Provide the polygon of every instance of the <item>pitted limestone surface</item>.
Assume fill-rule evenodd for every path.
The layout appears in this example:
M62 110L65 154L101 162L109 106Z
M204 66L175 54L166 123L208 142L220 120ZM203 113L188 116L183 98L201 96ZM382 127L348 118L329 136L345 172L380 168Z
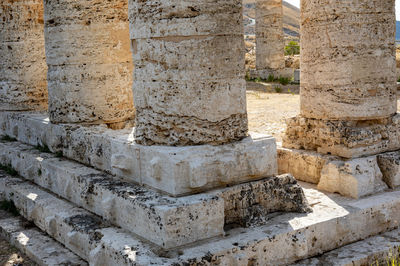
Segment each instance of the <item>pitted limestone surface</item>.
M201 240L222 235L224 224L224 216L228 211L224 212L224 200L216 193L202 194L177 198L170 197L141 186L121 181L112 176L72 161L57 157L53 154L40 152L33 147L15 142L0 142L0 165L11 165L21 176L86 209L102 217L112 223L138 235L143 238L163 248L173 248ZM83 222L91 227L99 221L87 219L77 216L73 222L75 224Z
M12 217L1 211L0 224L0 235L7 240L12 245L19 249L36 263L41 266L57 265L64 266L86 266L88 264L62 245L47 235L39 230L29 222L21 217Z
M301 115L308 118L339 120L369 120L388 117L396 113L396 81L395 40L395 0L386 1L376 0L367 1L361 0L349 1L333 0L302 0L301 29Z
M313 213L303 214L286 214L273 216L266 224L229 230L226 236L192 246L185 247L171 252L164 252L147 243L128 234L122 230L110 227L95 230L102 239L94 237L84 230L75 230L64 221L77 215L88 215L90 214L26 182L13 182L14 179L0 174L0 192L7 192L6 199L13 199L22 215L33 221L43 230L86 260L92 265L179 265L196 264L207 265L211 264L220 265L250 264L256 262L265 265L276 265L289 264L302 259L318 255L325 252L398 227L400 218L400 202L399 191L388 192L359 200L351 200L332 194L324 194L312 188L305 188L305 194L313 209Z
M341 120L337 121L314 119L298 116L287 120L287 129L283 138L283 147L296 149L317 150L319 153L337 155L345 158L352 158L369 155L375 155L383 152L394 151L400 149L400 126L400 115L397 114L388 118L362 121L351 121Z
M292 175L288 174L269 178L260 181L244 184L225 190L219 195L224 199L225 205L225 225L236 224L243 226L250 226L259 222L263 223L270 213L277 212L293 212L306 213L312 211L302 189Z
M43 15L43 0L25 0L19 1L5 0L0 3L0 56L1 60L0 69L0 110L47 110L47 84L46 77L47 67L45 59Z
M283 29L283 13L282 0L257 0L256 3L256 66L257 71L268 69L274 70L285 69L285 64L284 51L285 43ZM276 73L280 73L277 70ZM279 74L274 76L280 76Z
M132 88L132 62L129 39L127 2L114 0L110 1L82 1L64 0L62 1L45 1L45 25L46 57L48 66L49 108L50 120L55 123L116 123L125 121L133 118L134 114Z
M207 144L219 145L236 141L246 138L248 129L247 122L244 71L244 50L242 14L242 2L237 0L211 1L207 0L182 2L153 0L149 1L129 0L130 33L133 53L135 82L133 86L135 105L137 112L135 139L137 143L145 145L160 145L177 146ZM227 42L231 48L226 49Z
M379 166L382 172L384 181L387 183L390 188L394 188L400 186L400 151L395 151L397 152L392 152L383 154L379 154L377 157Z
M240 141L219 146L203 145L180 147L156 146L149 146L139 145L134 142L134 128L127 128L123 130L111 130L103 126L89 126L49 123L47 115L38 113L24 113L0 112L0 135L6 135L16 138L21 142L35 146L39 145L46 146L54 153L61 152L65 157L110 173L128 181L146 185L175 196L180 196L204 191L273 176L277 174L276 147L275 138L266 135L254 134Z

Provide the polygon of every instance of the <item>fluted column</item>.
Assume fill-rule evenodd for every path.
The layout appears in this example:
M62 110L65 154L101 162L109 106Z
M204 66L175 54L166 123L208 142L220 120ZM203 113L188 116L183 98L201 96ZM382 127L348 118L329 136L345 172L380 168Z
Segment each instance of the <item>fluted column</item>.
M246 108L246 98L244 74L244 49L242 15L242 0L234 0L212 1L208 0L190 1L168 1L154 0L148 1L130 0L130 29L135 69L134 74L135 83L133 87L136 111L136 142L145 145L161 144L166 145L221 144L239 140L246 136L248 128Z
M49 106L50 120L54 123L101 123L114 124L133 118L134 114L132 92L132 63L129 40L129 30L127 2L119 0L104 1L100 0L91 1L79 0L61 0L57 1L45 0L45 25L46 57L48 66Z
M0 110L40 110L47 109L47 85L46 78L47 68L45 60L43 16L43 4L42 0L22 0L18 1L6 0L2 0L0 4Z

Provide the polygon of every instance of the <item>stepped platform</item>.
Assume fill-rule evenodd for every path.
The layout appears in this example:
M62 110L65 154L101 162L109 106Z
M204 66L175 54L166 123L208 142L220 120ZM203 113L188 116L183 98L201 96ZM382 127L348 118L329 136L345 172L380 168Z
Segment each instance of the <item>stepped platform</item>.
M217 189L195 195L176 198L143 188L130 183L123 183L114 176L108 175L87 166L69 160L58 155L39 151L34 147L14 141L1 141L0 146L0 162L9 173L2 171L0 177L0 196L5 200L12 201L24 217L90 265L194 265L247 265L255 262L265 265L287 265L303 259L308 259L353 243L388 232L397 228L400 221L400 189L388 189L377 194L357 199L346 198L336 194L319 192L314 185L300 183L302 192L308 204L301 203L291 209L287 206L274 206L273 202L288 203L297 201L289 198L281 198L285 195L301 195L301 193L285 193L274 200L270 198L256 200L257 195L274 195L269 189L282 183L283 191L297 191L298 185L288 176L279 176L221 189ZM158 222L167 226L174 216L178 222L181 211L186 216L187 224L180 223L180 230L199 230L218 221L218 226L223 228L215 235L200 239L192 238L187 242L175 242L170 246L162 246L161 242L167 243L168 230L162 231L150 231L159 216L168 218ZM187 197L206 199L196 216L191 215L192 209L196 211L196 204L181 204L182 200ZM148 207L153 208L158 216L135 215ZM209 213L202 216L201 211L210 209L216 210L215 214ZM159 240L152 239L150 235L158 234ZM108 199L99 203L96 197ZM128 223L127 217L138 217ZM190 219L199 219L191 226ZM180 235L176 230L169 236ZM115 203L107 205L107 200ZM19 175L10 177L10 173ZM258 186L264 189L256 191ZM236 221L234 217L243 217ZM146 222L150 227L144 228ZM246 194L251 190L254 194Z

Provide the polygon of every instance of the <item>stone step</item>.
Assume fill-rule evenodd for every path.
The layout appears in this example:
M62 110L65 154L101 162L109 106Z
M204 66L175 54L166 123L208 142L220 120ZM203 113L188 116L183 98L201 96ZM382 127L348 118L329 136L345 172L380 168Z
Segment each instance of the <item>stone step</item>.
M63 200L31 183L2 174L0 178L0 194L5 195L8 200L13 200L23 216L34 222L37 226L92 265L183 265L187 264L210 265L247 265L253 263L264 265L285 265L323 253L397 228L400 220L400 190L395 190L357 200L342 197L335 194L325 194L303 183L305 194L313 209L312 213L305 214L291 213L282 214L278 213L268 214L263 221L255 221L247 228L235 228L226 230L225 236L207 240L191 245L167 251L131 235L127 231L110 226L99 217Z
M0 211L0 235L33 261L41 266L52 266L67 265L69 266L88 265L86 262L66 248L21 217L15 217L3 211Z
M28 220L33 222L38 227L91 265L136 265L148 265L148 261L141 260L157 256L153 253L147 254L149 245L139 241L123 230L110 226L99 217L59 198L52 194L20 178L11 177L0 170L0 190L5 195L5 199L14 203L20 214ZM142 256L136 256L139 249ZM156 260L161 265L161 260Z
M400 261L400 230L398 229L392 231L351 244L342 247L313 258L300 261L291 266L317 266L321 265L326 266L353 266L376 265L387 265L388 259L393 258L397 258L397 261Z
M254 134L240 141L219 146L203 145L179 147L161 146L144 146L136 143L133 136L134 127L121 130L111 130L104 126L84 126L77 124L50 124L47 113L11 112L0 111L0 135L12 137L23 143L35 146L40 145L55 153L59 153L70 159L120 177L126 181L146 185L174 196L193 194L216 188L222 188L227 185L238 184L257 180L262 178L275 176L278 170L277 163L276 145L274 137L258 134Z
M236 224L246 226L249 222L271 212L282 211L307 212L309 208L303 192L292 177L286 176L275 177L238 185L201 194L176 198L164 195L146 188L117 180L112 176L50 153L41 152L31 146L17 142L10 142L0 141L0 164L8 165L25 178L69 201L100 216L106 220L129 231L166 249L173 248L201 240L223 235L225 226Z

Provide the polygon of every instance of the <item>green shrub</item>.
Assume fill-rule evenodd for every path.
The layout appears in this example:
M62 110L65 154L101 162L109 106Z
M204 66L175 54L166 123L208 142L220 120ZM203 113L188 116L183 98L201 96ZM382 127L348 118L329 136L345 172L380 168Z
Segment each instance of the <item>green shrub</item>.
M281 93L282 92L282 88L280 87L275 87L276 94L277 93Z
M290 41L288 45L285 48L285 55L296 55L300 54L300 47L298 43L299 42L294 41Z
M278 82L282 85L288 85L290 83L291 79L286 77L279 77Z

